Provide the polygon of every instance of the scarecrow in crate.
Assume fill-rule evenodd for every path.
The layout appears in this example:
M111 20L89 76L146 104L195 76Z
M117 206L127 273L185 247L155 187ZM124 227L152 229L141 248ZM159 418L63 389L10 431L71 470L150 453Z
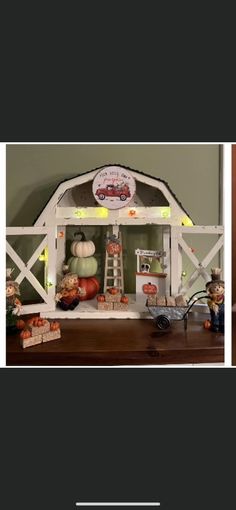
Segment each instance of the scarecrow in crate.
M55 297L55 299L61 309L66 311L69 310L74 310L79 303L81 295L84 295L84 290L79 287L78 279L78 275L74 273L67 273L62 279L59 285L58 292Z
M224 334L224 296L225 286L224 281L220 279L221 268L212 268L211 272L212 280L206 283L206 290L209 297L208 304L210 310L211 318L211 330L216 332L219 331Z
M17 296L20 296L19 284L12 279L12 274L13 270L9 268L6 271L6 325L7 333L13 333L17 331L16 323L18 318L17 317L20 313L21 307L21 303Z

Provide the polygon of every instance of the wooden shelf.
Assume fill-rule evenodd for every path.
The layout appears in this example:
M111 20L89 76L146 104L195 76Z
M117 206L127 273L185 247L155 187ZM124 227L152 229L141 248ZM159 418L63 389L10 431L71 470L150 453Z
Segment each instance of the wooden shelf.
M183 321L174 322L170 330L166 331L157 330L154 325L154 321L142 319L136 320L102 320L96 321L76 319L72 320L65 319L60 320L61 328L61 339L22 350L19 335L7 336L6 347L6 366L55 366L68 366L139 365L191 364L210 363L224 363L224 338L222 334L203 329L203 318L196 320L192 317L188 322L187 332L184 331Z

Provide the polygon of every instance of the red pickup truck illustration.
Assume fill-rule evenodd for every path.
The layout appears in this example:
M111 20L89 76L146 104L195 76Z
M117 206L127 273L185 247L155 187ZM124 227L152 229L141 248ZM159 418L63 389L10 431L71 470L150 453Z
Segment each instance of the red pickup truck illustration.
M121 185L123 186L110 184L103 188L101 188L97 189L95 194L97 195L100 200L104 200L107 197L118 197L121 199L120 200L124 201L131 196L129 187L127 184Z

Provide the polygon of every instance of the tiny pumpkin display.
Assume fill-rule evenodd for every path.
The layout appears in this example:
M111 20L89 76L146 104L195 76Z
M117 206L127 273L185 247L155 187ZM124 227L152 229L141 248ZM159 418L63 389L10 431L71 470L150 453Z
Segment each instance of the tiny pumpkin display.
M27 329L23 329L25 330L22 330L20 334L20 338L23 340L31 337L31 332Z
M95 252L95 246L93 242L94 241L89 240L87 241L84 233L82 232L78 232L80 233L75 233L74 236L79 235L81 236L81 240L77 241L73 241L70 248L71 250L71 254L75 257L86 258L92 256Z
M148 283L143 285L143 290L144 294L150 294L148 295L156 294L157 292L157 287L156 285L151 283L151 282Z
M128 304L129 303L129 299L128 296L122 295L120 301L121 303Z
M17 329L21 330L25 328L25 321L21 319L19 319L18 321L17 319L16 325Z
M100 302L105 302L105 295L101 294L100 293L97 297L97 301Z

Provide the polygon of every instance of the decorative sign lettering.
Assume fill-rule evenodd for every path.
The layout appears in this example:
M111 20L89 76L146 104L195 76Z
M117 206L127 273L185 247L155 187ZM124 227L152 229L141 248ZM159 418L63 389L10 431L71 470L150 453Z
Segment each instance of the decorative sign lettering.
M104 207L111 209L119 209L126 206L130 202L133 197L135 193L136 188L135 184L135 180L129 172L125 169L121 167L115 166L110 166L99 171L95 177L93 181L93 194L97 202Z
M156 251L148 250L136 249L135 252L135 254L141 256L149 258L149 257L154 258L159 258L164 257L166 256L166 252L162 251Z

